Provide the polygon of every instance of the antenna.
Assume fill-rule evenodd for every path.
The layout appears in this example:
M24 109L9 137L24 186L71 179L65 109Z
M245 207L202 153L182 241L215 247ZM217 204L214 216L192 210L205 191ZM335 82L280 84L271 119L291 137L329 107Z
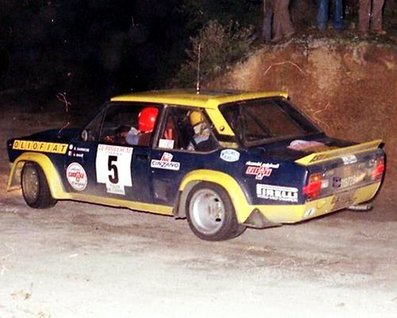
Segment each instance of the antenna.
M201 54L201 42L198 46L198 53L197 70L196 88L196 94L200 94L200 72Z

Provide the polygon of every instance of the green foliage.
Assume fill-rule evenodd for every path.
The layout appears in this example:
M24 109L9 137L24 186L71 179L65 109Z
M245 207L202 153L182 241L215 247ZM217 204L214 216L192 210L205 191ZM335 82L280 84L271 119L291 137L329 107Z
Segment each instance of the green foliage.
M252 27L240 27L239 23L230 22L224 26L216 20L209 22L204 28L200 30L198 36L190 38L191 45L191 49L185 51L188 57L186 62L182 64L180 69L174 80L174 85L183 86L192 86L196 80L199 59L200 61L200 76L201 80L205 80L215 76L228 69L231 64L245 57L252 48L254 40L254 31Z
M262 8L262 0L182 0L178 8L179 14L185 17L184 28L188 34L195 36L199 30L200 30L211 21L215 20L224 25L225 25L231 21L239 21L240 25L245 26L254 25L260 23Z

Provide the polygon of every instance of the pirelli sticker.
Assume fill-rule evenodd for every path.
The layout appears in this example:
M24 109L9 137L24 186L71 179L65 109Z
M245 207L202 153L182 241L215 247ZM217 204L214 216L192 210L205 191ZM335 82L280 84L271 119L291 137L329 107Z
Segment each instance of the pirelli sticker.
M12 149L15 150L23 150L28 151L43 152L50 153L65 154L67 150L68 144L59 143L45 142L34 141L24 140L14 140Z

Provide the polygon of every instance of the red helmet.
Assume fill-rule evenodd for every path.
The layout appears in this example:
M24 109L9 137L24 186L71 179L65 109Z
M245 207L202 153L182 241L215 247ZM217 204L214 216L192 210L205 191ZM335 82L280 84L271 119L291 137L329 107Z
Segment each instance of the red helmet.
M152 132L155 123L157 118L158 113L158 109L154 107L144 107L146 108L142 109L138 116L138 127L139 131L146 133L148 132Z

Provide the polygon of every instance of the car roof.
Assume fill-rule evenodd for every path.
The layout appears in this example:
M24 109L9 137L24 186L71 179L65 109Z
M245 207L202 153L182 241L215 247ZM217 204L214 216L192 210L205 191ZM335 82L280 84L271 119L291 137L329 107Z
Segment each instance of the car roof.
M110 101L125 102L147 102L178 105L208 108L216 108L220 105L226 103L234 102L242 100L246 100L270 97L282 97L287 98L288 94L282 91L256 92L246 92L233 90L229 91L224 90L220 91L202 91L199 93L193 90L156 90L152 91L132 93L113 97Z

